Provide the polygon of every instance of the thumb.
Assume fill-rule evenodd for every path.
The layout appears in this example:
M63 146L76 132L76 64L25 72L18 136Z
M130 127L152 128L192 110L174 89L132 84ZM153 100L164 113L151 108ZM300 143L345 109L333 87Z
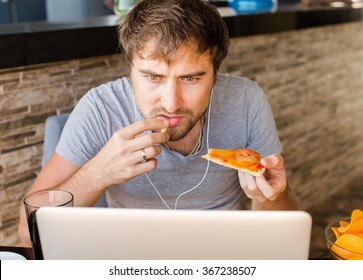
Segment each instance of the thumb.
M282 169L284 164L284 161L281 155L279 154L272 154L261 159L260 162L266 169L276 168L278 169Z

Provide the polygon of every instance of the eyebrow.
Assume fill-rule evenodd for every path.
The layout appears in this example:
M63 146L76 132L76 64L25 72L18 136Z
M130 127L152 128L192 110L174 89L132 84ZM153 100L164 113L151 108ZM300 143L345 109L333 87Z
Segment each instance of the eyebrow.
M195 72L190 73L183 75L181 75L180 78L189 78L198 76L202 76L206 74L206 72L202 71L197 71ZM141 73L150 75L159 77L163 77L164 75L157 73L154 71L150 69L139 69L139 70Z
M152 70L148 69L138 69L141 73L146 74L147 74L155 76L164 76L162 75L157 73Z
M198 76L202 76L206 74L206 72L202 71L199 71L191 73L184 75L179 76L182 78L189 78Z

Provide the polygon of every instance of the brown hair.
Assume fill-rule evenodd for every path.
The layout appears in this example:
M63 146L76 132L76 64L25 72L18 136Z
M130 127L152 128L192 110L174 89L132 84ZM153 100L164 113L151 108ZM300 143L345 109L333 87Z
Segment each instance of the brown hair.
M149 56L150 59L165 60L168 64L172 60L175 53L180 47L189 44L196 47L196 50L200 55L209 50L211 55L215 72L219 69L220 65L227 54L229 45L228 31L224 21L215 7L203 0L143 0L128 13L119 26L118 31L120 48L124 53L127 62L131 67L134 54L140 55L147 43L153 40L154 47Z

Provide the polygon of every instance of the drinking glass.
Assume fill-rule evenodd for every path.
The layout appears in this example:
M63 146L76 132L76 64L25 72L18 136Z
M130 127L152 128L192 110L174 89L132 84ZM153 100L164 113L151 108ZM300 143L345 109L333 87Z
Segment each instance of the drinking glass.
M28 225L30 235L35 259L42 260L43 256L41 246L35 212L41 207L47 206L60 207L70 207L74 205L73 195L70 192L62 190L45 190L30 194L25 197L23 201L25 208Z

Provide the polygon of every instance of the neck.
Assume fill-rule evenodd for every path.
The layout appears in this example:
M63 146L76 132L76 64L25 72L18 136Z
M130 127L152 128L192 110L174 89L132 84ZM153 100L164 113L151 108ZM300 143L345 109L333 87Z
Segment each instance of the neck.
M180 153L184 155L185 156L190 155L194 150L202 134L203 127L204 121L204 116L202 116L194 126L184 138L178 141L169 141L164 144L170 149Z

